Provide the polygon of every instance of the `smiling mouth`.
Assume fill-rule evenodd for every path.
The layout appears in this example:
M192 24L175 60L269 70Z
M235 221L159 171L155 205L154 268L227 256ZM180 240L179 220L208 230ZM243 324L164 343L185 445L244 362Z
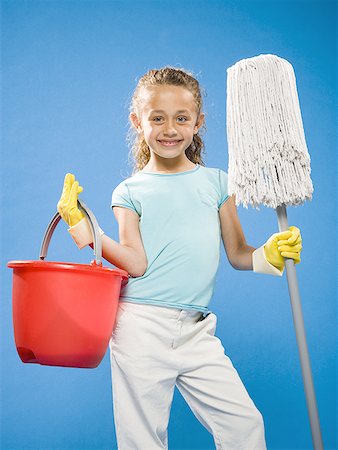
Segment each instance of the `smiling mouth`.
M162 145L168 147L172 147L178 145L182 140L167 141L159 140L158 142Z

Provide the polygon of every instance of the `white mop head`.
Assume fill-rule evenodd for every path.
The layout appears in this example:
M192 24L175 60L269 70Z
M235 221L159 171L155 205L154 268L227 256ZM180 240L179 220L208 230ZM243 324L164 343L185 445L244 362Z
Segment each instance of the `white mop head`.
M239 61L227 70L227 131L229 158L229 195L236 195L236 205L242 204L247 208L248 203L256 207L261 204L274 208L281 205L298 205L312 198L313 187L310 176L310 159L306 144L294 73L291 63L277 56L268 54Z

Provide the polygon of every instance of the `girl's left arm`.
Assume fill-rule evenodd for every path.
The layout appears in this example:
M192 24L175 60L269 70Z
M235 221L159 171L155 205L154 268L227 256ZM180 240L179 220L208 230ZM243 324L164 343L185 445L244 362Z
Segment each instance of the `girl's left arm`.
M282 276L284 270L285 258L293 259L295 264L300 263L300 253L302 249L302 240L299 227L291 226L285 231L273 234L264 245L257 249L247 244L245 238L237 213L234 196L232 196L222 205L219 211L222 237L226 253L229 261L234 268L238 270L252 270L256 272L275 275Z
M235 197L231 196L221 207L219 211L221 230L224 247L230 264L237 270L253 270L252 255L256 249L247 244L237 212L237 209L235 203Z

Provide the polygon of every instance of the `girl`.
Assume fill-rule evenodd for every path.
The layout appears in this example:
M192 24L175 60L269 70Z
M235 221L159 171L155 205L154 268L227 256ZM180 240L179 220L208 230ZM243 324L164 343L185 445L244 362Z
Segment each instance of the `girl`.
M284 256L300 262L301 238L299 229L291 226L287 232L273 234L261 248L257 249L247 245L238 216L234 197L228 197L227 174L222 169L205 167L202 158L203 143L200 134L204 121L201 92L198 81L187 70L165 67L158 70L151 70L140 79L132 98L130 113L131 128L135 133L132 149L135 165L132 176L121 182L113 191L112 207L119 226L119 244L102 233L103 258L131 274L128 283L122 290L116 324L110 343L115 425L119 450L155 450L168 448L167 429L174 387L178 388L199 421L212 433L217 449L266 449L263 420L215 333L217 317L208 308L219 263L221 237L230 264L236 269L283 275ZM87 222L77 207L77 196L83 190L72 174L67 174L58 208L79 248L92 243L92 236Z

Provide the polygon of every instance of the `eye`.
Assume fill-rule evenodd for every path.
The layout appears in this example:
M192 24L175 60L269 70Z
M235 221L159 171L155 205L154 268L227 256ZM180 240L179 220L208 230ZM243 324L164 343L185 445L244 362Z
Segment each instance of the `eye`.
M187 121L188 120L187 117L181 116L180 116L176 119L180 122L183 123Z
M152 119L154 122L160 122L163 118L161 116L157 116Z

